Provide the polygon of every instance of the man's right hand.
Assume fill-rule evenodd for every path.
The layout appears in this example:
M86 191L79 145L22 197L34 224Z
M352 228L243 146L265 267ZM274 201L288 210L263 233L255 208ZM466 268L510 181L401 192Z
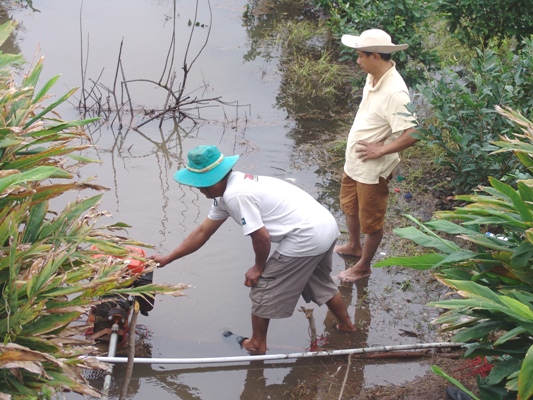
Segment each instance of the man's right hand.
M166 257L158 254L153 254L155 255L150 256L149 259L154 261L157 263L157 267L160 268L161 268L168 264Z
M253 287L257 285L258 281L261 276L262 272L262 268L259 267L255 265L252 267L246 272L244 285L248 287Z

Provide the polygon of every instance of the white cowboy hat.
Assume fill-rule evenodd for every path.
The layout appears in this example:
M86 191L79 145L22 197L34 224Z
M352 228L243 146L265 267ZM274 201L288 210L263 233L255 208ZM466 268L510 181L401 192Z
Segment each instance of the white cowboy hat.
M371 29L365 31L359 36L344 34L341 39L342 44L355 49L363 51L382 53L388 54L409 48L407 44L393 44L390 35L380 29Z

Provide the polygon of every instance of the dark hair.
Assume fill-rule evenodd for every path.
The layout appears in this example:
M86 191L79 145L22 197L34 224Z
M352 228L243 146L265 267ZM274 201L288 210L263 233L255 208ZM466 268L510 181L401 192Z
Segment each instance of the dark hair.
M220 180L223 180L229 178L230 175L233 171L233 169L229 169L231 170Z
M392 57L393 56L389 53L376 53L379 54L382 60L385 61L390 61ZM361 51L364 53L368 56L369 56L375 52Z

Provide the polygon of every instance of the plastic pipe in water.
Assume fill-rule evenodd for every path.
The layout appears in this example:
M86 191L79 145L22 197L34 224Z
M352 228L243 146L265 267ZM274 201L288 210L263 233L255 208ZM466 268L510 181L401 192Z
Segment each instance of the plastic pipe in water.
M118 339L118 334L119 326L115 323L112 327L112 332L110 337L109 348L108 352L109 358L115 358L116 350ZM112 366L109 371L107 371L104 379L103 394L104 392L103 398L106 399L108 398L108 395L111 384L111 376L113 369ZM126 360L127 362L127 357Z
M383 346L325 351L289 353L241 356L216 357L194 358L134 358L134 363L141 364L194 364L217 363L244 362L251 361L274 360L288 359L307 358L327 356L335 356L395 351L402 350L408 350L434 348L459 347L464 346L465 343L438 343L430 343L403 345ZM99 356L95 358L102 362L117 363L127 363L129 359L125 357Z

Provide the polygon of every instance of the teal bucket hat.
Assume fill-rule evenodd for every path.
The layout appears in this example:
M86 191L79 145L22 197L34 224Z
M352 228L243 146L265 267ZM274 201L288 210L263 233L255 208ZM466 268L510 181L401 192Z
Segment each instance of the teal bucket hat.
M188 163L186 167L177 171L174 175L174 180L181 184L199 188L209 187L221 181L233 167L239 159L239 155L230 156L224 157L217 147L213 145L201 145L189 151L188 156Z

